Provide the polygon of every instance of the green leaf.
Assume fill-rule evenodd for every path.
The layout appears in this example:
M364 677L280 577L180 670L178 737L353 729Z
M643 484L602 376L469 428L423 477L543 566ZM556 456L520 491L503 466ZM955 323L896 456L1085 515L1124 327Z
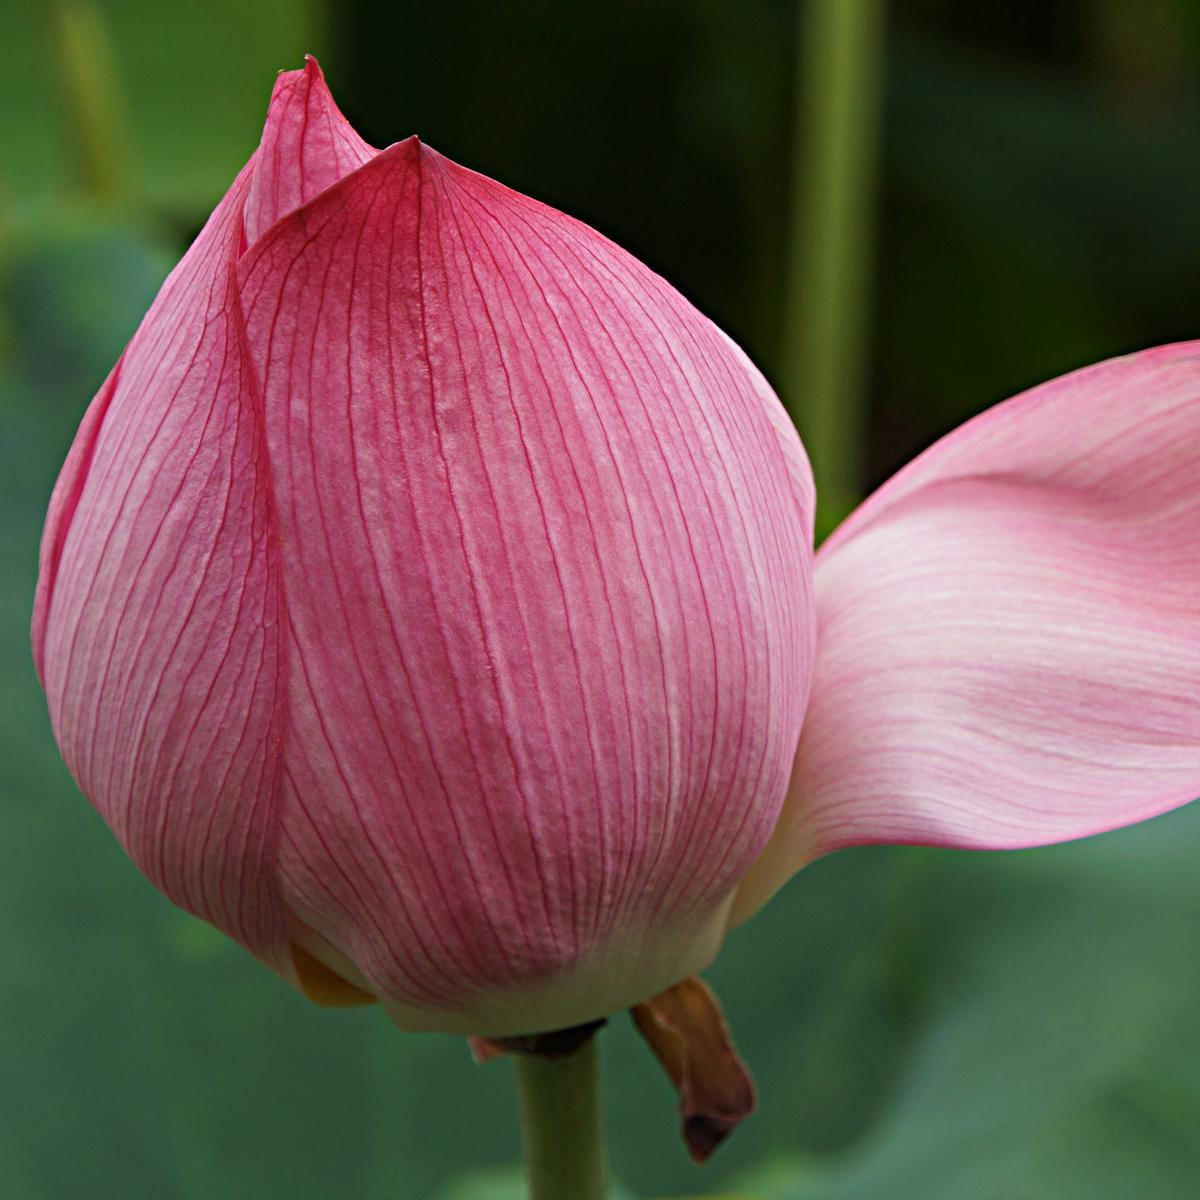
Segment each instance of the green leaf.
M1200 1142L1193 1117L1200 1108L1200 1029L1195 1016L1200 970L1194 934L1200 920L1200 890L1195 885L1195 848L1200 842L1200 810L1192 807L1138 828L1088 843L1004 856L935 855L937 877L919 915L931 952L926 1014L910 1045L888 1109L860 1143L820 1173L775 1181L768 1195L779 1200L958 1200L966 1195L984 1200L1091 1200L1139 1195L1188 1196L1200 1171Z
M523 1171L518 1165L462 1175L436 1194L435 1200L526 1200L527 1194ZM633 1194L616 1181L611 1186L611 1200L635 1200Z

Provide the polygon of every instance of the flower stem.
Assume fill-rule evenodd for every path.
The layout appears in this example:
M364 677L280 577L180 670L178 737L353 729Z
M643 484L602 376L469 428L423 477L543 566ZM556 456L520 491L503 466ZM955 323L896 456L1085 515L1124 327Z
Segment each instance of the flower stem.
M90 0L58 0L51 10L65 112L72 137L72 157L84 195L96 201L112 202L122 198L128 178L128 124L111 42L101 8Z
M863 485L865 417L863 399L870 301L869 284L871 267L883 67L885 0L808 0L799 23L790 250L785 310L783 391L809 448L825 518L844 515Z
M552 1060L537 1055L517 1054L515 1059L530 1200L606 1200L608 1192L594 1040L590 1040L578 1050L564 1058Z

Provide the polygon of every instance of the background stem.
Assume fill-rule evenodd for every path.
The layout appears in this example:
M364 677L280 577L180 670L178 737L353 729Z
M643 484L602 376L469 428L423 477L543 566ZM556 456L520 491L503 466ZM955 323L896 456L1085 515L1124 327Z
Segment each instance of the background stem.
M70 132L69 143L78 183L88 198L105 203L121 200L128 176L128 126L112 46L101 10L89 0L58 0L51 11L64 110Z
M530 1200L607 1200L608 1190L599 1099L595 1042L590 1039L581 1049L563 1059L551 1060L534 1055L518 1054L515 1059Z
M783 392L809 450L825 518L839 518L858 498L864 485L864 387L879 133L885 0L808 0L802 6L797 45L792 196L783 355Z

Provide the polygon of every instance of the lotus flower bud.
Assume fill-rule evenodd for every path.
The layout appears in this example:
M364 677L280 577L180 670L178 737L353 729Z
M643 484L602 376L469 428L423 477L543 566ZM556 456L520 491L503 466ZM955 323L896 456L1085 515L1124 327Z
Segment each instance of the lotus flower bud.
M807 698L814 648L811 590L812 483L802 447L771 390L738 348L657 276L589 227L447 160L413 138L376 152L340 116L314 62L278 79L261 143L161 292L87 412L53 495L44 540L32 638L56 736L69 770L141 870L177 904L211 922L316 1000L380 999L402 1027L506 1035L577 1024L645 999L708 964L722 939L735 888L771 835L784 799Z

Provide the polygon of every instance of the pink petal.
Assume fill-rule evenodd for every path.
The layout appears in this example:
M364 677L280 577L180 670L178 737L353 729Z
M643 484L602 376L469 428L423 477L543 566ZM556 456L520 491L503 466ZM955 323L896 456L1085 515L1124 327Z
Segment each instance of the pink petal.
M86 416L56 488L45 532L34 622L35 654L47 693L54 731L71 772L142 870L177 903L217 925L288 976L286 924L269 861L276 820L279 660L278 594L272 549L275 536L264 482L259 403L246 363L231 271L242 236L241 209L250 188L253 160L239 177L168 282Z
M1187 802L1200 793L1200 343L1187 343L1113 360L1049 383L987 412L938 443L872 496L820 551L817 564L818 656L814 688L784 814L772 843L742 888L736 912L746 916L807 860L842 846L879 842L1003 849L1057 842L1127 825Z
M253 243L275 222L374 157L377 151L358 136L336 107L316 59L308 55L304 69L281 73L275 84L245 209L245 222L247 241Z
M764 381L736 348L662 281L591 229L455 165L412 139L392 147L265 234L239 268L249 341L261 373L287 618L288 708L279 862L287 905L358 969L402 1023L504 1035L573 1024L637 1001L690 973L715 952L732 889L775 825L802 716L812 653L808 605L812 486L800 445Z

